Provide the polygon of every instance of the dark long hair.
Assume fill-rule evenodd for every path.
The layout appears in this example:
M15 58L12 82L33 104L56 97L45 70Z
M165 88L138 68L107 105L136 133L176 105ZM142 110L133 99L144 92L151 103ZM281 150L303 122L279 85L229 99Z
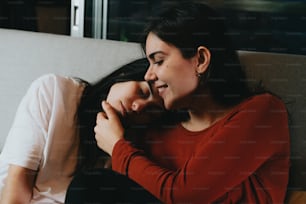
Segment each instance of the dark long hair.
M95 138L94 128L96 124L96 117L97 113L102 111L101 102L106 99L108 93L112 85L117 82L130 80L139 81L143 80L143 78L148 66L148 61L145 58L134 61L128 64L123 66L94 84L88 84L83 93L77 113L79 129L80 145L78 157L78 162L76 170L80 170L89 169L94 167L98 159L102 157L103 162L103 157L108 158L107 154L98 148Z
M251 94L246 81L246 76L240 64L237 52L235 50L232 44L225 25L225 18L218 14L215 10L204 4L200 3L193 3L188 1L188 2L179 3L163 10L156 16L152 17L152 19L145 30L143 42L143 48L145 48L145 40L149 33L151 32L158 36L161 40L178 48L186 59L195 56L198 46L206 46L211 51L211 61L208 69L206 73L206 87L208 87L212 96L216 102L222 105L229 106L237 104L247 97Z

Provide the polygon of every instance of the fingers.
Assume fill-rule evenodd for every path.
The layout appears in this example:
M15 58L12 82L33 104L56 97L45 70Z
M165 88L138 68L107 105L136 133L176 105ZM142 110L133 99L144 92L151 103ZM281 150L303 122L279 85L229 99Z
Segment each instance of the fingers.
M105 112L107 118L111 120L113 119L117 119L118 117L116 112L113 108L108 102L104 101L102 102L102 106Z
M99 112L97 115L96 120L96 124L100 124L104 120L110 120L115 121L119 120L120 121L119 117L118 117L116 112L115 110L108 102L104 101L102 102L102 106L104 110L104 112Z
M108 119L108 118L105 112L100 112L97 114L96 121L97 125L99 122L103 120Z
M111 155L114 146L119 140L123 138L124 134L124 129L121 124L119 119L115 111L108 103L104 102L103 101L102 105L105 112L100 112L97 114L96 121L96 126L94 127L95 137L96 141L99 148Z

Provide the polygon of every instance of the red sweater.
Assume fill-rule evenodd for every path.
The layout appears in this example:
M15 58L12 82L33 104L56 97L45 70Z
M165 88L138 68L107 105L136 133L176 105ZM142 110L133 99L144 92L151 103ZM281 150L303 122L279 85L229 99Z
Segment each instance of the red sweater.
M137 149L124 140L120 140L114 147L112 158L113 170L126 175L138 183L158 198L165 203L180 203L201 204L217 202L222 203L283 203L288 182L289 162L289 135L287 114L284 104L278 99L268 94L264 94L252 97L235 107L229 114L207 129L196 132L191 132L185 129L180 125L153 131L147 135L144 150Z

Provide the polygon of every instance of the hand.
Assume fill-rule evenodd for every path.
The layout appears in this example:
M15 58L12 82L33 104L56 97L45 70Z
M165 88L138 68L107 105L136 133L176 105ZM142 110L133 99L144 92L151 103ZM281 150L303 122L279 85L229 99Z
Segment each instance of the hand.
M113 108L110 104L103 100L102 105L102 106L105 112L101 112L97 114L96 123L96 125L94 129L95 133L95 138L99 147L100 148L104 151L110 155L112 155L112 153L114 146L118 141L124 137L124 129L118 116Z

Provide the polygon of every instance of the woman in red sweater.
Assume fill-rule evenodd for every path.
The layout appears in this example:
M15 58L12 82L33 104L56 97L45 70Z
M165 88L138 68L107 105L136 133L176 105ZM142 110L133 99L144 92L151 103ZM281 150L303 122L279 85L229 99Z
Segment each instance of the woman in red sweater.
M178 123L149 130L146 135L138 135L142 140L135 146L124 139L124 130L117 115L109 104L104 101L103 106L106 114L98 114L95 130L98 146L112 156L112 170L126 176L151 193L163 203L190 203L194 204L215 203L283 203L285 196L288 180L289 162L289 139L288 122L286 109L281 100L267 93L254 95L250 92L246 83L246 78L235 51L230 42L228 33L225 28L224 18L218 15L215 11L203 4L181 3L162 12L157 18L153 18L146 31L146 37L144 48L150 64L145 77L163 100L165 109L172 110L186 111L188 117Z

